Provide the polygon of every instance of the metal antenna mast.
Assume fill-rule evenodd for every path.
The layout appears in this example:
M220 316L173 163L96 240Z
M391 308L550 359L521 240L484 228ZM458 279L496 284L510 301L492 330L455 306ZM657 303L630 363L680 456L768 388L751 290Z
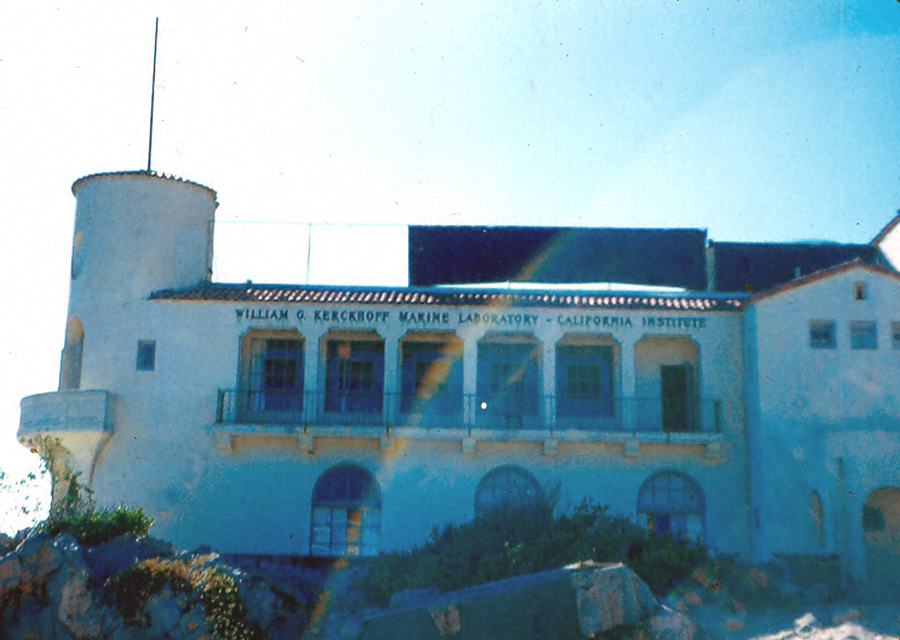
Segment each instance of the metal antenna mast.
M157 53L158 31L159 19L157 16L155 26L154 43L153 66L151 90L150 118L149 131L148 157L147 164L147 171L151 172L152 143L153 133L153 121L155 94L155 81L156 71Z

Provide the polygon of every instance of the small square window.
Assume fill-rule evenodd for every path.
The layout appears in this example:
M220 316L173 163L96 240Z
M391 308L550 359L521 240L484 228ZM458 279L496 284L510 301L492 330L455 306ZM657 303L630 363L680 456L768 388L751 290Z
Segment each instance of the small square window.
M137 346L136 370L141 371L153 371L155 368L155 354L156 344L154 340L139 340Z
M871 321L853 321L850 325L851 348L855 350L872 350L877 349L877 330L876 323Z
M892 322L891 324L892 342L892 348L900 350L900 322Z
M867 299L867 289L865 283L857 282L854 286L854 296L855 300L860 301Z
M810 347L817 349L836 349L836 333L834 321L810 321L809 325Z

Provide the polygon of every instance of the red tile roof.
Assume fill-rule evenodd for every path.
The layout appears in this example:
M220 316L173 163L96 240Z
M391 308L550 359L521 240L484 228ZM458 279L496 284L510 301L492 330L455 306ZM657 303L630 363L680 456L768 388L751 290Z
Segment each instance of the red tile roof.
M734 294L633 292L539 291L485 289L481 290L432 288L323 286L315 285L241 284L206 283L193 287L182 289L157 291L150 296L151 300L202 302L287 303L350 304L467 306L515 306L587 308L596 309L635 309L669 311L739 311L750 295Z
M781 285L755 294L747 300L747 304L786 292L841 273L858 268L900 280L900 273L881 265L868 263L859 258L803 276Z

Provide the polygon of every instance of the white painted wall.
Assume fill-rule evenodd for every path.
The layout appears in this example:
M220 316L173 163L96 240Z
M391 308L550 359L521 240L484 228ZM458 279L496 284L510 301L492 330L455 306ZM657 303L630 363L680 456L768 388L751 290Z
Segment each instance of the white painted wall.
M748 429L758 440L759 459L754 461L763 530L769 553L800 553L810 551L810 493L815 489L823 498L826 550L842 554L859 577L861 540L860 515L862 500L875 487L900 483L896 473L900 460L896 453L900 439L900 350L891 342L891 323L900 320L900 279L859 266L755 302L745 314L746 339L754 356L747 373ZM852 350L850 343L850 322L862 320L877 322L878 342L876 350ZM836 349L812 349L809 344L809 320L835 320ZM855 283L865 283L867 300L855 300ZM837 446L851 438L853 446Z

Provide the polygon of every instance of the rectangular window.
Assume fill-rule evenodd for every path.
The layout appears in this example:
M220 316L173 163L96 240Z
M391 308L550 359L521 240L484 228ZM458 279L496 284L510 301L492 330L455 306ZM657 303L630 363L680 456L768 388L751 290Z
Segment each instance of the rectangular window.
M521 425L523 416L530 417L537 416L539 403L538 364L539 351L534 343L483 343L478 345L478 356L476 376L477 402L480 414L489 423L497 420L500 424Z
M406 413L415 412L433 422L443 419L451 423L459 418L462 411L462 369L460 355L451 343L423 342L410 341L402 344L401 371L401 412Z
M869 321L852 321L850 325L851 348L855 350L872 350L877 349L877 327L875 322Z
M892 349L900 349L900 322L891 322L892 344Z
M327 349L326 410L330 412L355 412L380 414L382 410L384 379L384 350L382 341L328 341Z
M141 371L155 371L155 358L156 342L153 340L139 340L137 345L136 370Z
M296 339L253 339L252 346L254 357L251 367L250 405L255 411L270 412L283 412L297 414L301 411L303 403L303 341Z
M809 335L810 347L816 349L836 349L836 335L835 322L830 320L828 321L821 321L817 320L809 322Z
M613 358L612 347L604 345L558 346L557 351L556 383L557 389L556 404L558 417L569 417L611 416L613 411L612 400L612 366Z

